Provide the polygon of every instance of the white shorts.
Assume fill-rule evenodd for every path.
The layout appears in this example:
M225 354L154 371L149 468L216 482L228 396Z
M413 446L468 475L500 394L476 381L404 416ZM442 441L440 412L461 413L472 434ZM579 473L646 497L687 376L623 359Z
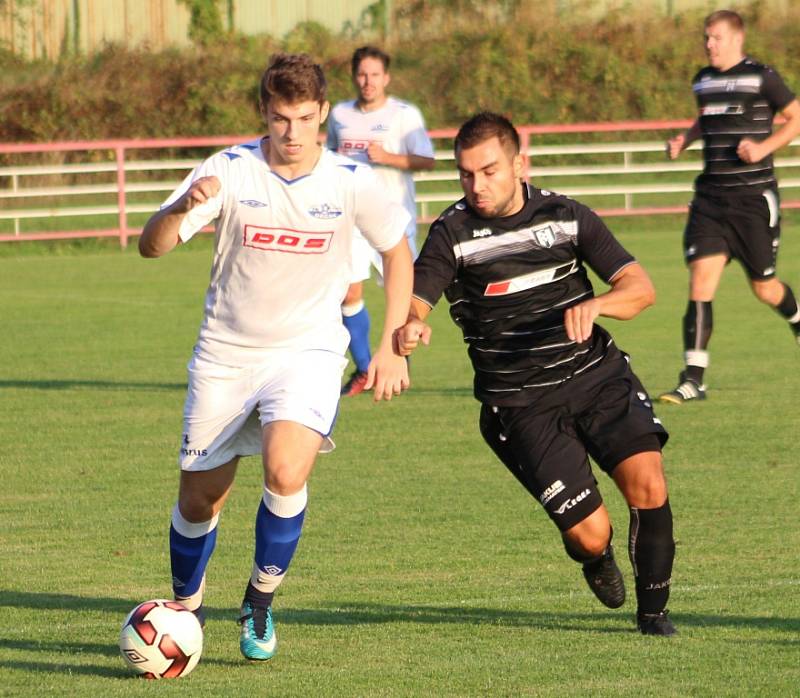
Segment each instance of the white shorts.
M184 412L183 430L179 461L182 470L191 471L210 470L231 461L234 457L260 454L262 450L262 427L271 422L281 420L293 421L320 433L324 438L319 452L332 452L334 445L330 437L337 413L342 374L348 359L333 352L317 350L298 352L275 352L265 363L244 367L236 367L219 364L195 355L188 365L188 389Z
M357 283L370 278L373 266L378 274L378 284L382 286L383 271L381 254L370 245L360 232L356 229L353 234L351 249L351 274L350 283ZM407 234L406 239L412 254L412 259L416 259L417 253L415 237Z

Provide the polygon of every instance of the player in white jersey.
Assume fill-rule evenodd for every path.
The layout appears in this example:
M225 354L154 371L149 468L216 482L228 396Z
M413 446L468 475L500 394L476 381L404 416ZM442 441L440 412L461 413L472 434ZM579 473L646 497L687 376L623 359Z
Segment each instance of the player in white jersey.
M328 124L327 147L356 160L373 166L391 200L401 203L411 216L406 231L412 255L416 258L416 210L413 171L434 169L434 151L421 113L414 105L386 94L386 89L390 81L389 66L391 57L373 45L356 49L351 60L352 78L358 97L333 106ZM371 355L369 338L370 318L364 303L362 282L370 277L372 265L382 274L380 258L357 231L353 244L351 284L342 307L344 324L350 335L350 351L356 368L342 389L342 395L356 395L364 390Z
M390 399L408 386L407 362L392 349L392 330L402 324L409 306L412 277L411 255L404 237L408 212L387 199L373 170L318 145L319 129L328 112L324 74L308 55L276 54L261 79L261 109L269 135L215 154L198 167L145 225L138 248L144 257L160 257L213 221L217 230L203 322L189 367L189 383L184 418L179 497L171 518L170 547L174 595L201 618L206 568L214 547L220 511L230 490L240 456L263 454L264 488L256 518L254 567L242 602L240 648L247 659L264 660L274 656L276 645L271 609L273 596L293 556L300 536L307 499L306 483L318 452L329 450L348 338L341 322L340 305L348 287L350 249L354 225L380 253L384 268L387 311L382 340L369 367L368 387L374 387L375 400Z

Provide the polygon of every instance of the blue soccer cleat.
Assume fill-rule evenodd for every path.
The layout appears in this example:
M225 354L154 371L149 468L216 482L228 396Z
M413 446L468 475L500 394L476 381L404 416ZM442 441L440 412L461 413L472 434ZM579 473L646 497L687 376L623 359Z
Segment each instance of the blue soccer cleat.
M244 657L250 660L261 661L270 659L275 655L277 648L277 641L270 607L263 608L256 606L245 600L241 608L239 621L241 625L240 644L240 649Z

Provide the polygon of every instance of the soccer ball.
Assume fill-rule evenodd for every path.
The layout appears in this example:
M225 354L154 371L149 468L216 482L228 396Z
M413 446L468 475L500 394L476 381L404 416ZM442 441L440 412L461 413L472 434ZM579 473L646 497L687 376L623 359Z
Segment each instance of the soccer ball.
M179 602L166 600L150 600L136 606L127 616L122 626L119 643L122 656L127 665L146 678L156 679L181 677L190 673L199 661L203 643L203 632L197 617Z

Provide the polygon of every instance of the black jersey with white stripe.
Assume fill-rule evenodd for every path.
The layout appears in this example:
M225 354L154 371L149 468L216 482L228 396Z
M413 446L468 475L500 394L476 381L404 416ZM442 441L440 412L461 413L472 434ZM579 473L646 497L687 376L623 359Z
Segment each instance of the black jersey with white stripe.
M462 330L475 373L475 398L486 404L500 406L525 406L602 361L612 341L608 333L596 325L589 340L580 344L568 339L564 322L564 310L595 295L586 271L586 264L607 283L624 267L635 261L613 236L599 217L587 207L566 197L524 185L526 198L523 208L512 216L488 219L474 214L464 198L448 208L433 224L415 265L414 296L433 307L444 293L450 304L451 317Z
M766 189L777 187L771 155L756 163L746 163L739 158L736 152L741 139L746 137L761 142L771 134L774 114L784 108L796 97L774 69L748 57L730 69L723 71L708 66L699 71L693 80L693 90L698 105L700 125L704 142L704 170L696 181L696 190L714 194L759 194Z

